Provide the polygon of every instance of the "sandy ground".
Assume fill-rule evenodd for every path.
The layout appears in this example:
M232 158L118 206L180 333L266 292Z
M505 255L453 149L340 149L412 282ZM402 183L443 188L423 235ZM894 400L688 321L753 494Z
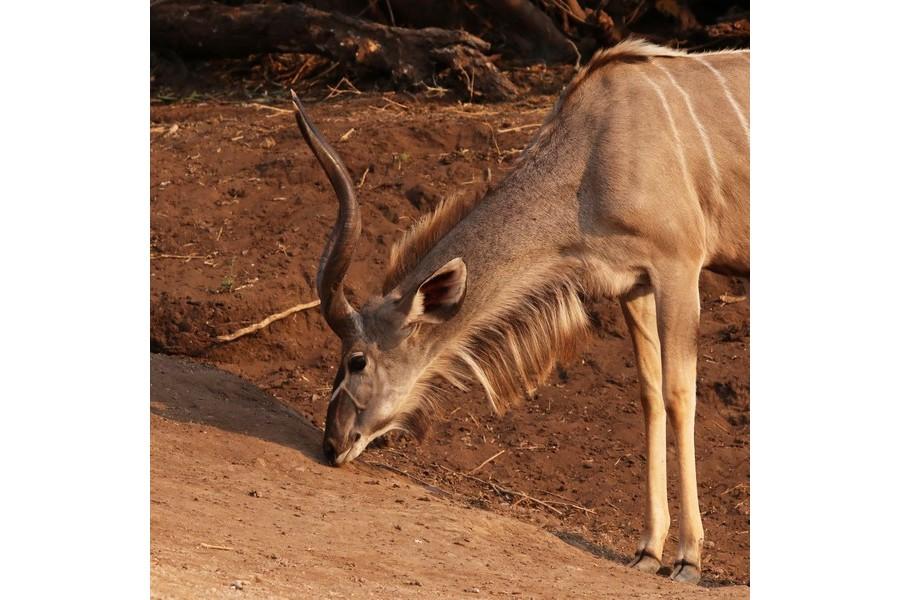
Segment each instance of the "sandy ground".
M547 531L515 519L472 508L386 472L362 464L343 469L328 468L319 462L319 432L300 416L248 382L219 370L156 354L151 357L151 465L152 597L157 598L298 598L493 597L542 598L746 598L750 589L740 586L706 589L673 583L661 577L641 574L572 546Z

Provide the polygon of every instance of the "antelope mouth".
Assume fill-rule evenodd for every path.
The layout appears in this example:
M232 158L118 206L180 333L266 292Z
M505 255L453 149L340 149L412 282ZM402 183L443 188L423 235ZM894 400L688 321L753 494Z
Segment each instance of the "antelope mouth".
M341 451L333 439L327 436L323 441L323 452L326 463L334 467L340 467L345 464L350 462L360 455L367 447L369 439L365 436L357 434L356 439Z
M345 450L339 453L332 442L326 439L323 446L326 462L333 467L340 467L353 461L369 447L377 449L389 445L385 435L390 431L397 428L395 424L387 424L371 435L362 435Z
M350 462L362 453L366 446L362 444L362 440L357 441L342 451L339 451L334 443L330 440L326 439L323 444L323 452L326 463L334 467L340 467L345 464Z
M361 454L366 447L360 444L356 444L339 455L334 459L333 464L336 467L340 467L347 463L351 462Z

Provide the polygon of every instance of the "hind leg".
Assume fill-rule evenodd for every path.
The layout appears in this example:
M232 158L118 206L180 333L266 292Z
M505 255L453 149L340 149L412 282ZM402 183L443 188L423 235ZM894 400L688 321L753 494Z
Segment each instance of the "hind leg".
M655 573L660 569L664 544L670 525L670 519L667 498L666 461L666 412L662 392L662 370L655 299L651 289L644 287L638 287L620 299L620 301L633 344L640 385L640 397L644 415L647 464L645 491L644 529L634 560L628 565L642 571Z

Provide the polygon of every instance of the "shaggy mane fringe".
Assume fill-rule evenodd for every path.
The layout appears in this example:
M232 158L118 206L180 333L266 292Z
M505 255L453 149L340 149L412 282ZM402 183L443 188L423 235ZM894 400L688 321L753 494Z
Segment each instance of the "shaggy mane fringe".
M442 200L432 212L419 218L391 248L382 293L387 295L436 243L447 234L463 219L467 216L478 203L478 199L474 198L467 199L460 195Z
M420 379L410 396L411 411L404 415L403 429L420 439L427 433L431 417L439 410L444 391L436 385L440 378L457 388L467 391L472 383L477 383L484 389L493 411L499 414L533 395L539 385L545 382L556 364L572 359L578 345L590 332L590 320L583 305L584 290L575 265L561 266L557 263L530 282L507 294L508 301L500 303L498 308L474 323L432 363ZM536 280L540 285L531 286Z

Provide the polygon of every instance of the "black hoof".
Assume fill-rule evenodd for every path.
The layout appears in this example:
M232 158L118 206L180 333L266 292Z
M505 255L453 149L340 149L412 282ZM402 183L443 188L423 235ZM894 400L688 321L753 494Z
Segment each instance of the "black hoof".
M675 563L673 567L673 571L670 577L672 580L685 583L696 584L700 583L700 578L701 572L699 566L684 560L682 560Z

